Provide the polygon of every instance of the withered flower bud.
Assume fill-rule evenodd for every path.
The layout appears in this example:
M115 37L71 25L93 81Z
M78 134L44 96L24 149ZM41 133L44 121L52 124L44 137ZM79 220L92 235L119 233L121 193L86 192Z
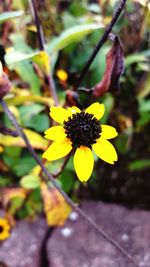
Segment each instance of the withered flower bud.
M0 63L0 100L3 99L3 98L9 91L11 87L11 84L8 78L8 77L3 70L1 62Z

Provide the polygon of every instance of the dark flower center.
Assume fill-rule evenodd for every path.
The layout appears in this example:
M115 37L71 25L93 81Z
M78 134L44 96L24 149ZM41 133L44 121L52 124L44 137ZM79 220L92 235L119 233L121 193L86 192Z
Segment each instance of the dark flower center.
M92 146L92 144L96 143L96 141L100 136L101 131L101 127L98 120L94 117L93 116L92 114L86 113L83 110L81 113L77 113L72 115L73 116L68 118L68 119L69 120L64 122L64 127L66 135L67 133L67 138L71 139L72 143L72 146L76 148L81 146L82 145L91 148Z
M2 233L4 229L3 226L0 225L0 233Z

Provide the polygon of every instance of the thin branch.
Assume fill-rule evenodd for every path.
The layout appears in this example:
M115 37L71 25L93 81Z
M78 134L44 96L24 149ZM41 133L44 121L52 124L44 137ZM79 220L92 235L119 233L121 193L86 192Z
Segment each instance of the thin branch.
M45 50L45 46L44 42L45 43L43 31L40 21L37 10L36 2L34 0L30 0L30 5L32 16L34 20L37 30L37 34L39 42L39 46L40 50Z
M66 166L69 160L72 153L72 150L66 157L59 171L55 174L53 174L53 177L56 178L62 173Z
M51 93L54 100L55 106L59 106L59 103L56 91L54 81L51 75L49 74L47 77L47 79L48 85L51 90Z
M35 0L29 0L29 2L31 9L32 16L34 20L37 30L37 34L39 42L39 47L41 51L45 51L45 43L43 30L41 25L38 13L36 2ZM59 103L54 82L53 77L52 79L51 73L48 74L46 78L47 78L48 85L56 106L58 106Z
M16 119L12 113L9 109L5 101L1 100L0 102L2 106L4 111L7 115L9 118L11 122L15 127L18 133L23 139L26 144L27 147L31 154L39 165L43 171L49 179L53 185L65 199L68 204L79 213L80 216L87 222L102 236L120 251L129 261L133 263L134 266L138 267L138 266L134 260L131 255L130 255L120 246L118 242L117 242L99 226L88 216L84 212L84 211L79 208L68 196L61 188L57 182L49 172L37 155L30 142L28 138L19 125Z
M75 87L78 88L80 85L89 68L96 56L99 51L104 44L107 40L108 36L112 29L119 17L125 5L126 1L127 0L121 0L113 15L112 19L109 25L107 26L103 35L100 39L93 51L86 64L81 72L79 79L78 79Z

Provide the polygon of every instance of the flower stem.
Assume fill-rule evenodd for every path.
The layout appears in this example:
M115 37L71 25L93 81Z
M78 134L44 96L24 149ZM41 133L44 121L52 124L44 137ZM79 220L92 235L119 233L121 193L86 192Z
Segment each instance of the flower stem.
M53 177L56 178L62 173L66 166L71 156L72 152L72 150L66 157L59 171L55 174L53 174Z
M29 0L29 2L31 9L32 16L34 20L37 30L37 34L39 42L39 47L41 51L45 51L45 44L44 35L41 23L40 22L40 21L36 4L35 0ZM54 100L56 106L60 105L59 104L58 98L57 95L54 81L52 77L51 73L49 73L46 78L47 78L49 88L52 96Z

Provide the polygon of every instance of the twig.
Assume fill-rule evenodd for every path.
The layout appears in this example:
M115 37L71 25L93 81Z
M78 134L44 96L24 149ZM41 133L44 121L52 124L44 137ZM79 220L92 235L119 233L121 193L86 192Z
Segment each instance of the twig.
M66 157L60 169L56 174L52 174L54 178L58 177L63 171L65 168L69 160L72 153L72 150Z
M39 46L40 50L45 50L44 43L45 43L43 31L40 21L37 10L37 8L36 4L34 0L30 0L30 5L32 16L34 19L35 24L37 29L37 34L39 42Z
M49 179L53 185L65 199L68 204L79 213L80 216L87 222L102 236L106 239L114 246L129 260L134 264L134 266L138 267L132 256L127 253L116 241L99 226L76 205L60 187L59 185L53 177L49 172L37 155L30 142L26 135L23 131L21 127L19 125L16 119L12 113L9 109L7 105L4 100L1 100L0 102L2 106L4 111L7 115L9 118L11 122L15 127L18 133L23 139L26 144L27 147L31 154L39 165L43 171Z
M47 77L47 79L48 85L51 90L51 93L55 103L55 106L59 106L59 103L56 91L54 81L51 75L49 74Z
M41 51L45 51L45 43L43 31L40 21L37 8L35 0L29 0L29 3L31 8L31 12L37 29L37 33L39 42L39 47ZM46 78L47 78L48 85L50 89L51 94L54 100L56 106L58 106L58 104L59 104L57 95L55 86L54 81L51 75L51 73L48 74Z
M119 17L125 5L126 1L127 0L120 0L120 2L114 13L111 21L109 25L107 26L103 35L100 39L93 51L86 64L81 72L80 77L78 79L75 87L78 88L80 85L89 68L97 54L101 48L107 40L108 36L112 29Z

